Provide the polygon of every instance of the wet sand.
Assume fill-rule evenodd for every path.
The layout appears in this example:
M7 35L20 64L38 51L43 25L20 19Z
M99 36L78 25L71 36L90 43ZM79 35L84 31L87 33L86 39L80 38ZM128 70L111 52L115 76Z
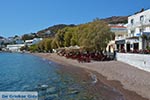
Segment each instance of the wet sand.
M104 88L101 87L109 87L115 91L119 92L120 94L124 99L120 99L123 100L150 100L150 73L148 72L143 71L127 64L120 62L116 61L100 62L82 63L79 63L79 62L75 60L67 59L64 57L58 56L57 54L53 53L54 54L40 53L35 53L34 55L42 57L55 62L61 65L63 65L62 70L67 72L76 74L76 76L80 77L85 80L91 78L91 74L92 74L96 75L97 80L93 80L96 81L96 84L88 91L93 92L93 94L98 93L99 93L102 95L107 96L107 100L113 100L115 99L110 99L114 96L116 96L117 95L110 91L108 95L108 89L106 92Z

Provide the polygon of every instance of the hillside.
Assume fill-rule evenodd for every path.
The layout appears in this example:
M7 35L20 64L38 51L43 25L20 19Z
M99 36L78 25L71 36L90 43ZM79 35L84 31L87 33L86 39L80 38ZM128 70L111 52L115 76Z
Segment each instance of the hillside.
M128 16L113 16L111 17L107 17L109 18L100 19L102 20L109 24L115 24L122 23L126 24L128 21Z
M70 24L72 25L58 24L59 25L55 25L39 31L37 33L38 37L44 37L42 38L47 37L53 37L57 32L57 31L66 27L73 27L76 25Z
M39 31L37 33L38 37L44 37L42 38L47 37L52 37L56 34L58 30L66 27L72 27L76 26L73 24L69 25L61 24L57 24L59 25L55 25ZM112 24L125 23L123 24L127 23L128 16L112 16L112 17L101 19L102 20L109 24Z
M66 27L73 27L77 26L73 24L68 25L64 24L60 24L52 26L51 26L45 29L41 30L36 33L26 34L22 36L22 39L25 40L32 39L36 37L46 38L49 37L54 37L55 35L58 31L58 30L62 29ZM112 17L101 19L100 20L104 21L109 24L115 24L122 23L126 24L127 22L128 16L112 16Z

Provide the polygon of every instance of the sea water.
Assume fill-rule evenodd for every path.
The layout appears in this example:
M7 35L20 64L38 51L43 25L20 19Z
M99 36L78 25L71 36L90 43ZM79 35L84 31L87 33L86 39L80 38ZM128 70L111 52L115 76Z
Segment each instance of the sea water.
M56 63L46 60L46 59L31 55L31 54L11 53L0 53L0 91L12 91L10 92L17 91L37 91L39 96L39 100L76 100L79 94L80 96L81 94L82 86L76 82L72 77L66 74L61 74L59 67Z
M0 92L3 91L9 91L13 92L18 91L28 91L32 92L33 91L37 91L38 93L39 100L102 100L108 97L106 97L97 93L93 93L89 95L90 91L86 88L88 87L92 85L93 85L93 83L89 84L89 82L78 82L75 78L70 75L66 73L61 73L60 69L60 65L57 64L40 57L35 56L30 54L20 53L0 53ZM123 100L122 95L117 92L114 91L117 95L112 98L114 100ZM108 92L113 92L113 90L105 88L105 86L100 89L109 90ZM98 94L97 96L96 98L96 94Z
M0 53L0 90L7 91L17 91L30 90L35 89L38 85L42 85L49 84L56 78L58 78L58 74L57 76L56 71L57 70L56 65L53 63L49 64L49 62L38 57L31 55L27 54L13 53Z

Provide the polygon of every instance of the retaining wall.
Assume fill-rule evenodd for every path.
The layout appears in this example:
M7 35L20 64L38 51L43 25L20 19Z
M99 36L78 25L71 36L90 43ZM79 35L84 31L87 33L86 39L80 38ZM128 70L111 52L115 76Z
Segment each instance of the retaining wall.
M149 71L150 73L150 54L137 54L123 53L117 53L116 56L117 60L122 62L127 63L131 65L146 71Z

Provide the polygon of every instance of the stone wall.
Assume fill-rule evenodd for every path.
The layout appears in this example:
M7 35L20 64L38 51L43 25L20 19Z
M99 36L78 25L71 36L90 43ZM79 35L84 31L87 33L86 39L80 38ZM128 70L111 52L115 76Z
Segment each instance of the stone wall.
M150 72L150 55L148 54L137 54L123 53L117 53L116 58L117 56L117 60L131 65L138 68L143 70L148 71Z

